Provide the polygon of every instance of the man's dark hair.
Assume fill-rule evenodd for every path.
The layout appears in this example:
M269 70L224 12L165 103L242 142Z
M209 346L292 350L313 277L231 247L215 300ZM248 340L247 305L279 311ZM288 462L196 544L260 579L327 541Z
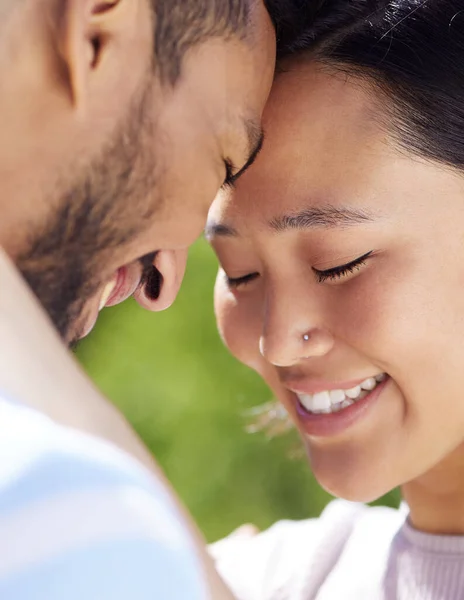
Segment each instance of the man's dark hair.
M295 35L279 46L281 57L304 53L332 70L339 71L372 85L379 94L379 116L384 127L401 147L419 156L434 160L459 169L464 168L464 13L462 0L317 0L316 10L309 12L303 5L308 0L302 0L300 12L293 13Z
M181 75L183 59L188 50L209 39L228 37L237 37L241 39L246 39L248 34L250 6L253 0L152 0L154 19L154 30L155 62L162 81L174 85Z

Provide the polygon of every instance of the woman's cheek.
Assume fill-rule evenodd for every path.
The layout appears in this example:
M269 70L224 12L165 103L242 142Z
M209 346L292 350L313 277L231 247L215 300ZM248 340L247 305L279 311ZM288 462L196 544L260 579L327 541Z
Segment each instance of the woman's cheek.
M259 370L259 364L261 356L259 350L259 340L261 333L260 318L251 296L239 291L233 292L229 290L226 283L219 276L215 290L215 308L218 327L221 337L229 350L238 360L255 370Z
M343 285L333 287L325 297L326 304L325 308L329 327L336 340L354 348L361 353L367 353L370 359L374 359L377 352L371 353L376 349L382 348L384 344L393 333L392 329L396 313L395 293L391 286L387 286L375 276L370 273L366 273Z

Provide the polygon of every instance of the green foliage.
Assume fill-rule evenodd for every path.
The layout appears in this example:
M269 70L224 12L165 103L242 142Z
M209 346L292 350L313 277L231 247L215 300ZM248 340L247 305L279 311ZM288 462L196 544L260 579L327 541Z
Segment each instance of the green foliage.
M239 364L228 354L217 334L212 305L212 293L217 265L216 260L206 243L200 241L193 249L184 287L173 308L161 314L149 314L131 301L103 312L94 333L80 345L77 354L90 375L108 397L121 409L152 451L210 541L217 539L245 522L253 522L262 529L281 518L305 518L318 515L330 498L315 482L305 460L289 458L298 442L295 433L288 434L281 438L268 439L263 433L250 434L244 430L250 421L248 410L271 400L270 392L255 374ZM392 496L386 501L395 503L396 497Z

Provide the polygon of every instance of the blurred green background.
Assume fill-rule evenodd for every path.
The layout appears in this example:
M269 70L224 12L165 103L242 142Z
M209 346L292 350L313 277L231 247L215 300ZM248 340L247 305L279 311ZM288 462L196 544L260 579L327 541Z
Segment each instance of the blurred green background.
M152 314L142 310L132 299L117 307L103 311L96 329L78 348L77 355L90 375L103 391L124 413L156 457L179 494L210 541L220 538L244 522L251 522L263 529L278 519L316 517L331 498L316 483L303 456L295 457L298 441L294 431L272 439L263 432L247 433L246 426L255 420L248 412L272 400L270 392L257 376L230 356L218 337L213 311L213 287L218 263L205 241L199 241L192 250L184 286L173 308L164 313ZM396 505L399 497L394 493L381 502Z

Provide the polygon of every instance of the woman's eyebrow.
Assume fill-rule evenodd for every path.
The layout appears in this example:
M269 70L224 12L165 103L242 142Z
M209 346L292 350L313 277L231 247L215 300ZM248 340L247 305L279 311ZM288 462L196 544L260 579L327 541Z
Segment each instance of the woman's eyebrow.
M289 230L299 230L315 228L324 228L349 227L360 224L370 223L378 220L379 216L366 210L344 207L338 207L331 205L326 206L305 208L299 211L285 214L275 218L268 222L270 229L277 233L283 232ZM207 224L205 231L205 236L208 240L214 237L235 237L239 236L238 231L226 223L216 222L212 220Z
M377 216L365 210L345 207L338 207L331 205L326 206L305 208L300 211L279 216L273 219L269 222L269 226L276 232L280 232L292 229L347 227L376 220Z
M235 237L239 235L237 231L233 228L226 224L213 221L209 221L206 226L204 233L205 238L208 240L218 236L223 237Z

